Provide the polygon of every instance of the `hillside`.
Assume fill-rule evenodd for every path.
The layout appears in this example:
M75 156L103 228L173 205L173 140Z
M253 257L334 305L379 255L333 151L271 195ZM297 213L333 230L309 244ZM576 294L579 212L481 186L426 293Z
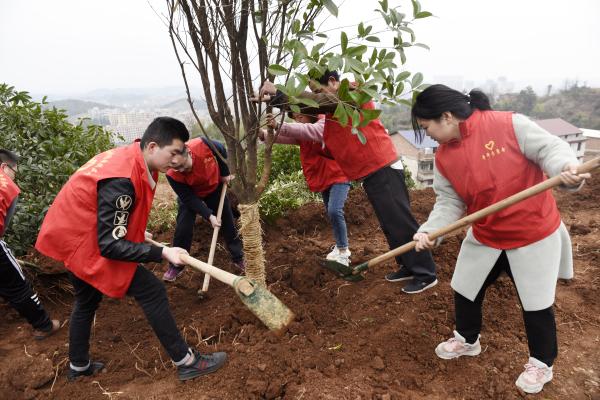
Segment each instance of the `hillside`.
M596 129L600 129L600 88L595 88L574 86L568 89L552 95L539 97L529 88L523 90L519 93L501 95L497 101L493 108L500 110L507 110L519 112L530 116L537 119L556 118L561 118L574 125L581 128Z
M108 109L121 108L114 106L90 101L86 101L73 99L66 99L64 100L53 101L46 104L49 107L54 107L65 110L69 116L74 116L82 114L94 108L103 109Z
M382 277L393 268L389 262L369 270L366 280L353 284L339 279L318 266L318 259L326 254L333 239L321 203L311 203L289 213L273 225L264 225L269 289L294 311L297 319L281 337L269 332L241 303L229 287L212 280L208 298L201 301L195 293L202 284L203 275L189 271L167 288L174 315L188 342L203 351L227 351L230 358L221 372L182 384L176 380L175 370L148 325L138 304L132 299L104 299L98 311L91 342L91 355L108 363L104 373L69 384L66 379L68 323L58 334L42 342L31 341L30 328L8 305L0 303L0 398L21 399L181 399L381 400L410 399L517 400L523 398L513 383L527 360L527 346L517 294L506 276L489 289L484 305L483 352L479 357L446 361L437 358L433 351L438 342L452 335L454 306L450 281L463 233L450 237L433 252L441 283L421 295L407 296L400 291L402 285L386 282ZM559 352L553 379L540 395L529 395L527 399L598 399L600 361L598 346L600 332L599 251L600 228L599 179L594 179L578 193L555 192L562 217L572 236L575 278L558 284L556 306ZM386 241L362 189L351 190L346 213L353 263L361 263L387 250ZM73 305L69 286L56 277L39 278L33 283L53 316L67 321ZM426 219L435 198L431 189L410 192L414 212L419 221ZM192 254L202 260L207 257L212 231L205 222L195 229ZM214 265L231 269L226 249L218 246ZM170 241L174 229L156 233L158 241ZM159 191L155 202L173 197L169 188ZM147 265L160 278L166 265Z

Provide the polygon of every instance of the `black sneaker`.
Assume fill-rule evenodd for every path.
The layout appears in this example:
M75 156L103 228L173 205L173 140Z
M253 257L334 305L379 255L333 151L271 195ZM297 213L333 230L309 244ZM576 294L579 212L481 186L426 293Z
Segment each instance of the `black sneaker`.
M187 366L183 365L178 367L178 376L179 380L184 381L215 372L223 366L227 358L226 352L218 352L205 354L201 354L194 349L193 353L196 360L192 365Z
M105 367L104 363L96 361L91 361L87 369L82 371L77 371L70 367L69 369L68 378L69 381L75 381L78 377L83 376L89 376L93 375L99 371L101 371Z
M398 282L407 280L411 280L413 279L413 275L411 271L406 268L405 266L401 266L397 271L390 273L385 276L385 279L390 282Z
M414 279L401 289L403 292L409 294L415 294L420 293L436 285L438 282L436 278L431 279L433 280L425 281L421 281Z

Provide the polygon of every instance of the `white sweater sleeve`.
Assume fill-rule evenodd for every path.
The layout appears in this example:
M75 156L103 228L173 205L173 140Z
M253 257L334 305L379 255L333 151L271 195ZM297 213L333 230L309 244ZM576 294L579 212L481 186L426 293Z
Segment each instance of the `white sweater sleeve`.
M427 221L417 231L422 232L430 233L454 222L461 218L466 213L466 206L464 202L455 191L450 183L439 171L434 164L434 171L433 188L436 194L436 201ZM437 240L437 244L441 243L441 238Z
M558 137L551 134L525 116L520 114L514 114L512 119L515 133L519 146L525 157L540 166L547 176L552 177L560 174L564 167L568 164L579 164L579 163L569 144Z

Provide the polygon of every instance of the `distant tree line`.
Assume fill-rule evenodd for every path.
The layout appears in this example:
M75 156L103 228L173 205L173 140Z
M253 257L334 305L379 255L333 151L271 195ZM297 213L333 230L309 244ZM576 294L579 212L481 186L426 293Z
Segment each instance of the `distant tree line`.
M581 86L576 82L555 94L550 94L551 86L544 96L537 96L533 89L529 86L518 93L500 95L493 105L493 109L515 111L537 119L560 118L580 128L600 129L600 89Z

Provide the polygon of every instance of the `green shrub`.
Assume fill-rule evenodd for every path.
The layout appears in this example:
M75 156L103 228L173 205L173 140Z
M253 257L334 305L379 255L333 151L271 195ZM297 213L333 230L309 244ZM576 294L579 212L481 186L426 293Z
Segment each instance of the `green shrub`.
M39 228L47 210L58 192L72 174L82 165L95 155L112 148L111 133L96 125L83 126L81 121L78 125L73 125L67 121L67 116L62 110L50 109L43 109L42 105L46 104L45 99L41 103L33 102L27 92L18 92L6 84L0 84L0 147L16 152L20 157L19 170L16 180L21 190L17 211L7 232L6 239L17 254L23 254L35 241Z
M172 229L176 226L176 220L178 208L178 204L175 195L167 181L165 174L159 174L158 185L148 220L147 225L147 230L153 234L157 234L166 232Z
M271 182L283 176L287 176L301 170L300 155L300 148L296 145L290 145L274 144L272 150L272 159L271 170L269 179ZM259 175L261 174L264 164L264 147L261 147L258 156L258 166L257 170Z
M278 178L271 182L259 200L259 207L262 218L268 222L272 222L289 211L297 208L308 202L320 201L320 195L310 192L306 184L302 171L297 171L286 175L280 174Z

